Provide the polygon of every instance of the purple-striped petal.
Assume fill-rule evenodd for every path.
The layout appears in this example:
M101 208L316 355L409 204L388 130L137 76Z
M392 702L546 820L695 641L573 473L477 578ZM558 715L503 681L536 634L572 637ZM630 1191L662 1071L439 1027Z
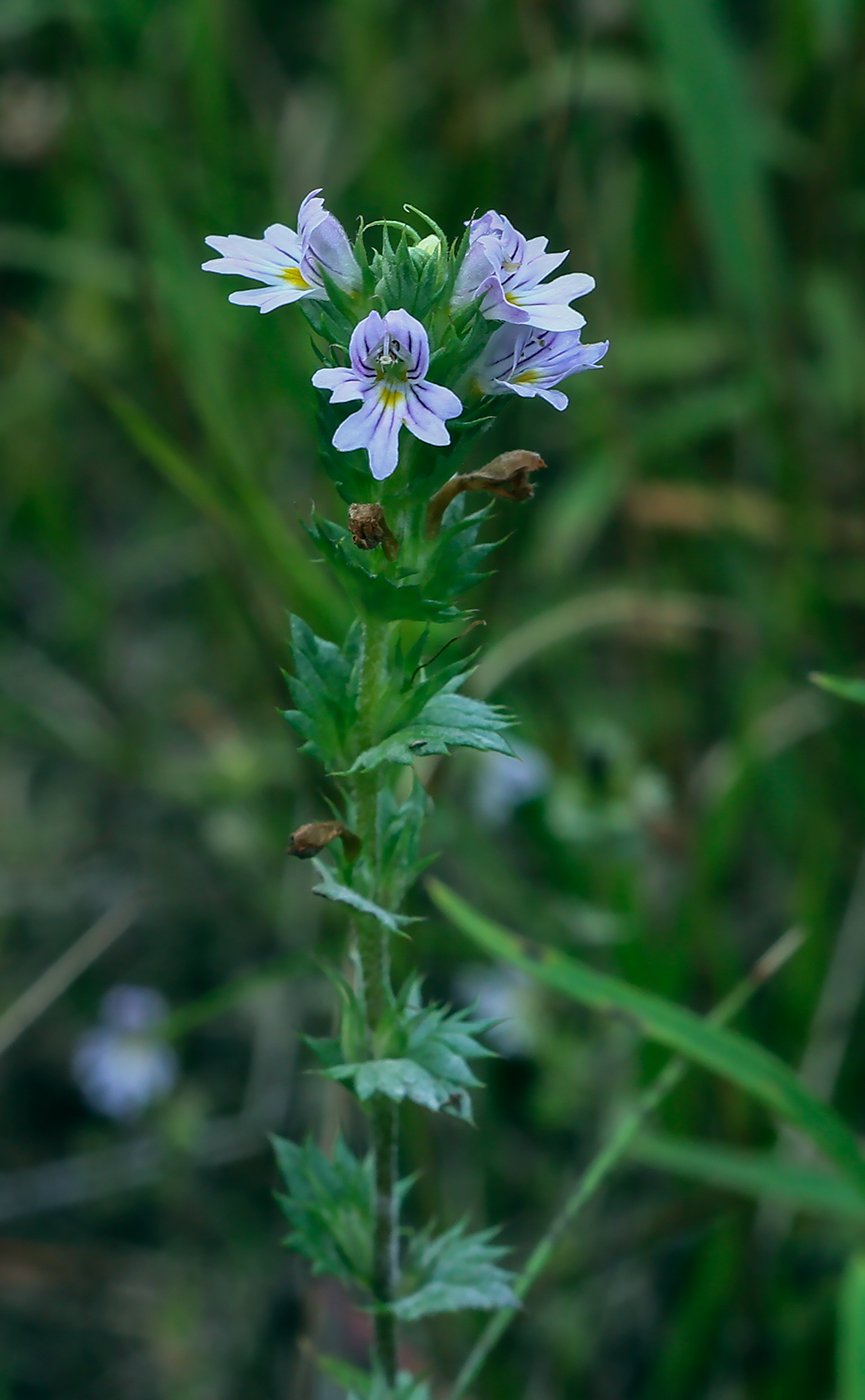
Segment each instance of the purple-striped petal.
M443 421L458 417L462 411L462 402L454 392L447 388L429 381L423 381L413 387L413 395L423 406L427 410Z
M330 403L341 403L363 398L367 386L359 380L350 368L337 367L335 368L321 368L312 375L312 383L315 387L331 391Z
M263 315L280 306L292 303L304 297L313 295L315 289L304 291L282 285L277 287L269 286L242 290L231 293L227 299L233 304L258 306Z
M423 379L429 365L429 342L427 333L423 325L403 309L395 309L387 312L383 320L384 328L398 344L407 368L407 376L410 381Z
M369 455L370 469L375 479L381 480L391 475L398 464L398 438L405 407L405 395L380 385L365 394L363 406L341 424L334 435L333 444L340 452L366 448Z
M359 376L373 381L375 377L374 355L381 345L385 334L384 320L378 312L373 310L354 329L349 344L349 351L352 367Z
M265 230L264 237L265 242L271 245L281 253L288 257L295 265L299 264L302 253L302 243L298 233L281 223L271 225Z
M431 445L444 446L450 443L450 436L442 417L430 403L436 404L435 395L427 395L426 391L440 386L426 384L412 388L406 398L406 406L405 421L408 428L416 438ZM457 416L453 413L449 416Z

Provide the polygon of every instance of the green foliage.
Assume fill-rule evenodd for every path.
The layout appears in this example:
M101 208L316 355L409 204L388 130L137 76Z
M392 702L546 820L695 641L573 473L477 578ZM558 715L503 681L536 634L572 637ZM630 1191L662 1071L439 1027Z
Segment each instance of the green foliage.
M362 553L352 544L349 532L341 526L314 516L309 529L310 534L348 592L374 617L392 620L415 620L433 622L447 622L460 616L459 610L428 593L410 576L392 579L367 564Z
M770 6L653 0L637 5L378 5L358 0L242 6L172 0L76 5L10 0L0 8L0 261L4 300L0 413L4 614L0 647L0 847L7 935L4 1001L81 934L93 900L138 872L160 903L121 952L123 978L158 985L177 1008L232 988L277 958L334 938L304 865L284 867L285 833L323 800L275 715L286 609L301 613L320 636L342 640L352 608L293 520L312 494L339 521L315 464L316 407L326 442L346 412L312 389L307 310L338 361L359 310L339 298L266 315L225 304L232 281L199 273L204 232L258 234L319 182L350 231L355 211L397 216L408 191L453 233L472 210L497 207L598 277L598 294L580 304L601 334L615 330L609 371L575 380L567 414L510 399L494 424L479 403L452 425L453 449L418 451L411 483L428 494L487 427L493 453L525 442L551 464L532 508L498 506L504 571L475 597L493 644L532 641L498 684L551 767L550 791L493 830L476 813L474 764L437 767L434 844L448 847L477 906L551 941L604 939L597 965L681 1003L706 1005L736 980L762 930L807 927L803 964L761 996L750 1027L789 1058L804 1047L862 847L865 728L804 685L804 666L852 678L862 655L863 195L862 13L848 0ZM156 1393L271 1395L274 1364L292 1396L309 1388L290 1319L305 1316L293 1273L274 1257L258 1169L209 1170L227 1155L258 1149L247 1122L221 1121L243 1103L231 1066L260 1065L275 1019L313 1029L320 1010L305 974L251 997L196 1044L164 1126L180 1154L138 1153L137 1142L73 1096L66 1058L119 965L113 955L56 1002L10 1056L1 1124L10 1153L0 1199L20 1245L53 1235L52 1288L1 1310L2 1389L36 1399L151 1383ZM826 1336L838 1268L838 1225L819 1216L774 1251L771 1288L753 1288L760 1245L723 1209L705 1251L691 1208L676 1211L677 1182L642 1172L628 1201L663 1249L642 1249L637 1266L658 1325L646 1337L636 1309L596 1308L595 1264L620 1248L622 1197L597 1200L590 1251L563 1247L543 1298L543 1364L538 1373L535 1327L518 1327L471 1390L481 1400L512 1400L534 1386L574 1394L645 1389L668 1400L727 1392L799 1400L834 1394ZM573 1145L628 1103L640 1068L614 1018L574 1016L574 1003L535 983L516 1000L533 1066L500 1063L479 1134L463 1134L453 1200L507 1201L521 1220L542 1219L573 1172ZM554 821L567 785L605 777L581 737L596 715L619 728L664 776L672 796L665 816L633 820L630 842L586 847ZM81 1247L124 1272L132 1210L134 1238L172 1285L125 1338L110 1317L114 1287L69 1299L76 1326L56 1328ZM766 1115L704 1077L668 1109L672 1131L765 1152ZM431 379L451 383L489 331L471 310L435 334ZM345 502L382 499L363 455L326 448L327 470ZM864 1042L853 1025L833 1101L851 1122L860 1113ZM422 1362L442 1395L464 1334L458 1319L441 1319ZM417 950L442 986L463 974L453 932L429 926ZM454 1128L434 1119L403 1148L435 1181ZM396 911L410 879L390 868L372 897ZM297 1134L320 1122L312 1092L291 1102ZM541 614L574 607L571 631L545 635ZM372 860L336 877L371 897ZM53 1227L64 1191L77 1220L75 1242ZM745 1315L754 1345L729 1348L727 1333ZM634 606L603 618L603 596L621 589ZM650 1373L674 1337L681 1369ZM655 605L661 589L682 598L681 619ZM693 1210L717 1211L718 1195L705 1193Z
M494 1054L476 1039L494 1023L488 1020L472 1020L469 1010L453 1012L446 1007L420 1004L420 982L415 979L406 984L380 1022L373 1040L374 1058L339 1064L332 1063L337 1042L317 1042L316 1052L327 1065L327 1076L350 1084L362 1102L380 1094L397 1103L407 1099L435 1112L443 1111L471 1123L472 1114L469 1090L481 1084L466 1062ZM357 1001L350 989L343 988L347 1024L356 1027L360 1019ZM356 1030L352 1036L356 1044L359 1038ZM345 1032L341 1048L346 1049Z
M451 748L462 747L513 754L512 748L502 732L513 722L499 707L456 693L465 676L460 675L447 682L423 707L414 720L363 752L356 758L349 771L353 773L373 770L385 764L409 764L421 756L447 753Z
M865 1255L858 1253L852 1256L847 1266L842 1282L839 1307L837 1389L838 1400L865 1400Z
M394 1313L404 1321L414 1321L433 1314L468 1309L489 1310L518 1304L510 1285L514 1275L496 1263L508 1251L492 1243L497 1230L486 1230L472 1234L465 1234L465 1223L460 1223L437 1237L430 1228L420 1232L412 1239L407 1255L406 1276L412 1290L400 1297L394 1306Z
M347 762L348 747L356 719L358 681L354 643L357 633L351 633L344 649L315 635L303 620L292 616L292 653L295 669L294 677L285 677L298 709L283 712L285 717L305 740L302 749L330 768L337 768Z
M337 1139L331 1161L310 1141L300 1145L275 1137L273 1143L278 1165L288 1193L276 1196L292 1227L284 1242L308 1259L315 1273L331 1274L345 1281L370 1286L372 1267L373 1201L372 1158L360 1160L353 1155L341 1137Z
M618 979L601 973L551 947L528 943L486 918L439 882L429 881L430 896L446 916L483 949L563 994L598 1010L623 1012L644 1034L732 1081L762 1101L768 1108L802 1130L839 1167L852 1186L865 1197L865 1162L856 1139L839 1117L806 1089L797 1075L775 1056L738 1033L713 1025L683 1007Z
M686 1141L666 1135L642 1133L630 1151L635 1160L663 1171L674 1173L717 1188L777 1202L798 1211L839 1219L849 1225L865 1226L865 1203L860 1193L842 1178L785 1161L777 1154L731 1148L725 1145Z
M865 681L857 678L847 678L814 673L811 677L812 681L822 689L843 699L859 704L865 704Z
M482 526L489 518L492 510L490 505L467 514L465 493L456 497L445 513L442 528L428 564L423 573L420 586L425 595L450 600L462 595L489 576L480 567L489 554L497 547L498 541L478 543L478 535Z
M399 908L406 893L435 857L420 855L424 825L431 811L432 804L423 785L415 774L409 798L399 804L391 787L384 786L380 792L378 802L378 835L382 872L380 887L381 894L392 908Z
M344 904L355 911L368 915L376 919L384 928L393 933L399 932L405 924L416 922L412 917L394 913L362 895L359 891L344 884L335 879L332 868L321 860L314 859L311 863L321 877L320 882L313 887L313 892L331 901Z
M427 1384L406 1372L399 1373L395 1386L390 1387L381 1375L362 1372L355 1368L329 1358L319 1358L319 1365L321 1370L346 1387L347 1393L346 1400L429 1400L429 1388Z

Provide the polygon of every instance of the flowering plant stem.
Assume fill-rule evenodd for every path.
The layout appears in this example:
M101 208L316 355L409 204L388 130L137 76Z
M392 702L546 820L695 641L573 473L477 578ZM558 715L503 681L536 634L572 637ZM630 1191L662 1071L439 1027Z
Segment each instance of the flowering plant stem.
M392 1312L398 1268L397 1184L398 1164L398 1106L382 1095L375 1095L370 1106L370 1130L374 1167L374 1222L372 1289L378 1308L375 1314L375 1358L388 1385L395 1385L397 1370L396 1322ZM361 970L364 1009L371 1050L376 1032L388 1006L393 1002L388 933L374 918L360 915L355 924L358 955ZM357 732L361 750L372 746L375 716L387 680L387 651L389 624L368 614L363 623L362 667L359 691ZM374 873L379 874L380 854L378 847L378 804L382 769L359 773L354 782L357 832ZM372 898L377 899L380 893L375 883Z
M220 256L205 263L207 271L248 278L264 285L230 294L230 301L266 312L299 302L319 340L320 365L311 382L330 396L320 404L326 469L345 508L345 523L313 517L310 534L353 605L356 621L340 642L315 636L302 618L292 619L293 676L288 680L296 707L285 715L338 786L336 819L307 821L291 835L289 854L314 859L332 844L315 892L352 910L351 977L331 974L343 1001L339 1036L308 1041L326 1074L351 1090L367 1114L370 1154L358 1158L340 1136L327 1156L311 1143L274 1142L288 1193L280 1201L292 1227L287 1242L307 1257L316 1272L333 1274L365 1302L374 1319L373 1373L351 1383L365 1400L429 1400L425 1382L398 1372L397 1324L466 1308L491 1311L517 1302L492 1231L399 1229L399 1204L409 1182L398 1178L398 1113L403 1100L471 1122L470 1089L479 1084L468 1062L491 1053L478 1038L492 1023L423 1000L418 976L393 987L389 939L411 920L400 906L425 865L420 840L430 801L412 765L422 755L442 755L459 746L513 755L504 731L512 720L497 707L461 692L471 668L449 651L474 625L456 601L484 578L481 563L495 546L479 537L491 507L467 507L479 492L519 503L532 497L529 475L545 465L535 453L514 450L467 474L461 471L467 454L509 396L540 397L560 410L568 401L555 385L598 364L608 346L581 344L582 316L569 304L594 286L585 273L545 280L568 255L547 253L545 238L527 240L494 210L473 221L452 247L424 214L433 232L423 238L406 223L382 222L381 251L370 251L363 226L354 246L315 190L301 203L297 229L271 224L261 241L231 234L207 239ZM394 780L406 769L409 785Z
M619 1121L608 1140L582 1173L545 1233L534 1248L513 1285L514 1296L521 1302L547 1266L566 1231L580 1211L596 1194L610 1174L625 1156L647 1119L680 1082L689 1065L682 1057L672 1057ZM795 929L785 934L761 957L748 974L706 1017L710 1023L721 1026L733 1019L762 984L786 963L802 944L802 935ZM448 1396L448 1400L462 1400L492 1351L519 1310L518 1306L504 1306L493 1314L472 1348Z

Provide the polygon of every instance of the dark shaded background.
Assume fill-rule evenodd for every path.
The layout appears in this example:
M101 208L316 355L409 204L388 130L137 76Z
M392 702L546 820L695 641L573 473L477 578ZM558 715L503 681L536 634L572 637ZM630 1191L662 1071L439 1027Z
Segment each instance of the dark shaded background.
M574 380L568 413L515 401L486 450L530 446L550 463L532 506L499 508L509 538L476 602L496 650L496 697L517 710L522 741L547 756L548 778L512 815L499 770L460 756L435 772L437 870L490 913L698 1009L707 1008L790 923L808 931L806 947L743 1019L747 1030L794 1063L820 1040L812 1020L846 907L853 963L839 977L858 1003L865 895L849 903L863 837L863 718L808 685L810 670L856 671L865 639L863 236L865 229L865 11L855 0L260 0L4 0L0 8L0 536L0 882L2 1002L10 1003L104 911L141 889L144 912L4 1055L0 1097L0 1395L5 1400L325 1400L299 1336L356 1360L365 1347L364 1319L283 1250L265 1130L358 1133L341 1089L326 1097L296 1039L332 1015L324 981L294 960L307 949L339 955L340 921L309 894L309 870L283 856L288 831L323 812L316 777L280 718L287 607L336 635L345 615L298 524L312 500L333 505L316 463L311 351L303 317L288 308L265 318L225 304L230 284L198 272L208 232L258 234L319 184L348 226L419 204L455 235L473 210L496 206L596 276L587 336L613 342L604 371ZM722 1195L632 1163L580 1223L475 1391L484 1400L830 1400L836 1281L852 1231ZM458 937L431 917L402 957L419 959L435 992L504 1006L517 1024L478 1101L479 1131L406 1114L406 1168L422 1168L416 1206L445 1220L507 1221L505 1237L521 1257L639 1080L659 1062L629 1031L486 973ZM136 1125L115 1124L87 1108L69 1073L73 1048L115 982L154 985L169 999L182 1074L173 1096ZM662 1115L668 1132L768 1148L775 1127L742 1095L694 1072ZM842 1072L811 1081L861 1131L865 1023L841 1021ZM477 1317L414 1328L406 1360L445 1382L460 1362Z

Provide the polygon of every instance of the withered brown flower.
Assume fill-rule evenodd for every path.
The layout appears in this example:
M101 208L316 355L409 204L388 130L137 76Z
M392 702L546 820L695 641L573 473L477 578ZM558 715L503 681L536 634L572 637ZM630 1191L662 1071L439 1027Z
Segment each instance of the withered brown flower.
M354 544L362 550L372 550L381 546L387 559L391 561L395 559L399 550L399 543L388 525L382 506L376 503L367 504L356 503L349 505L348 518L348 525Z
M359 855L361 845L358 836L338 821L306 823L291 834L287 849L287 853L301 859L309 859L317 855L334 839L341 838L347 859L354 860Z
M451 501L462 492L487 491L502 498L519 502L527 501L534 495L534 487L529 478L530 473L545 468L546 464L538 454L524 449L516 449L499 455L476 472L454 476L432 497L427 510L427 536L431 539L438 535L444 513Z

